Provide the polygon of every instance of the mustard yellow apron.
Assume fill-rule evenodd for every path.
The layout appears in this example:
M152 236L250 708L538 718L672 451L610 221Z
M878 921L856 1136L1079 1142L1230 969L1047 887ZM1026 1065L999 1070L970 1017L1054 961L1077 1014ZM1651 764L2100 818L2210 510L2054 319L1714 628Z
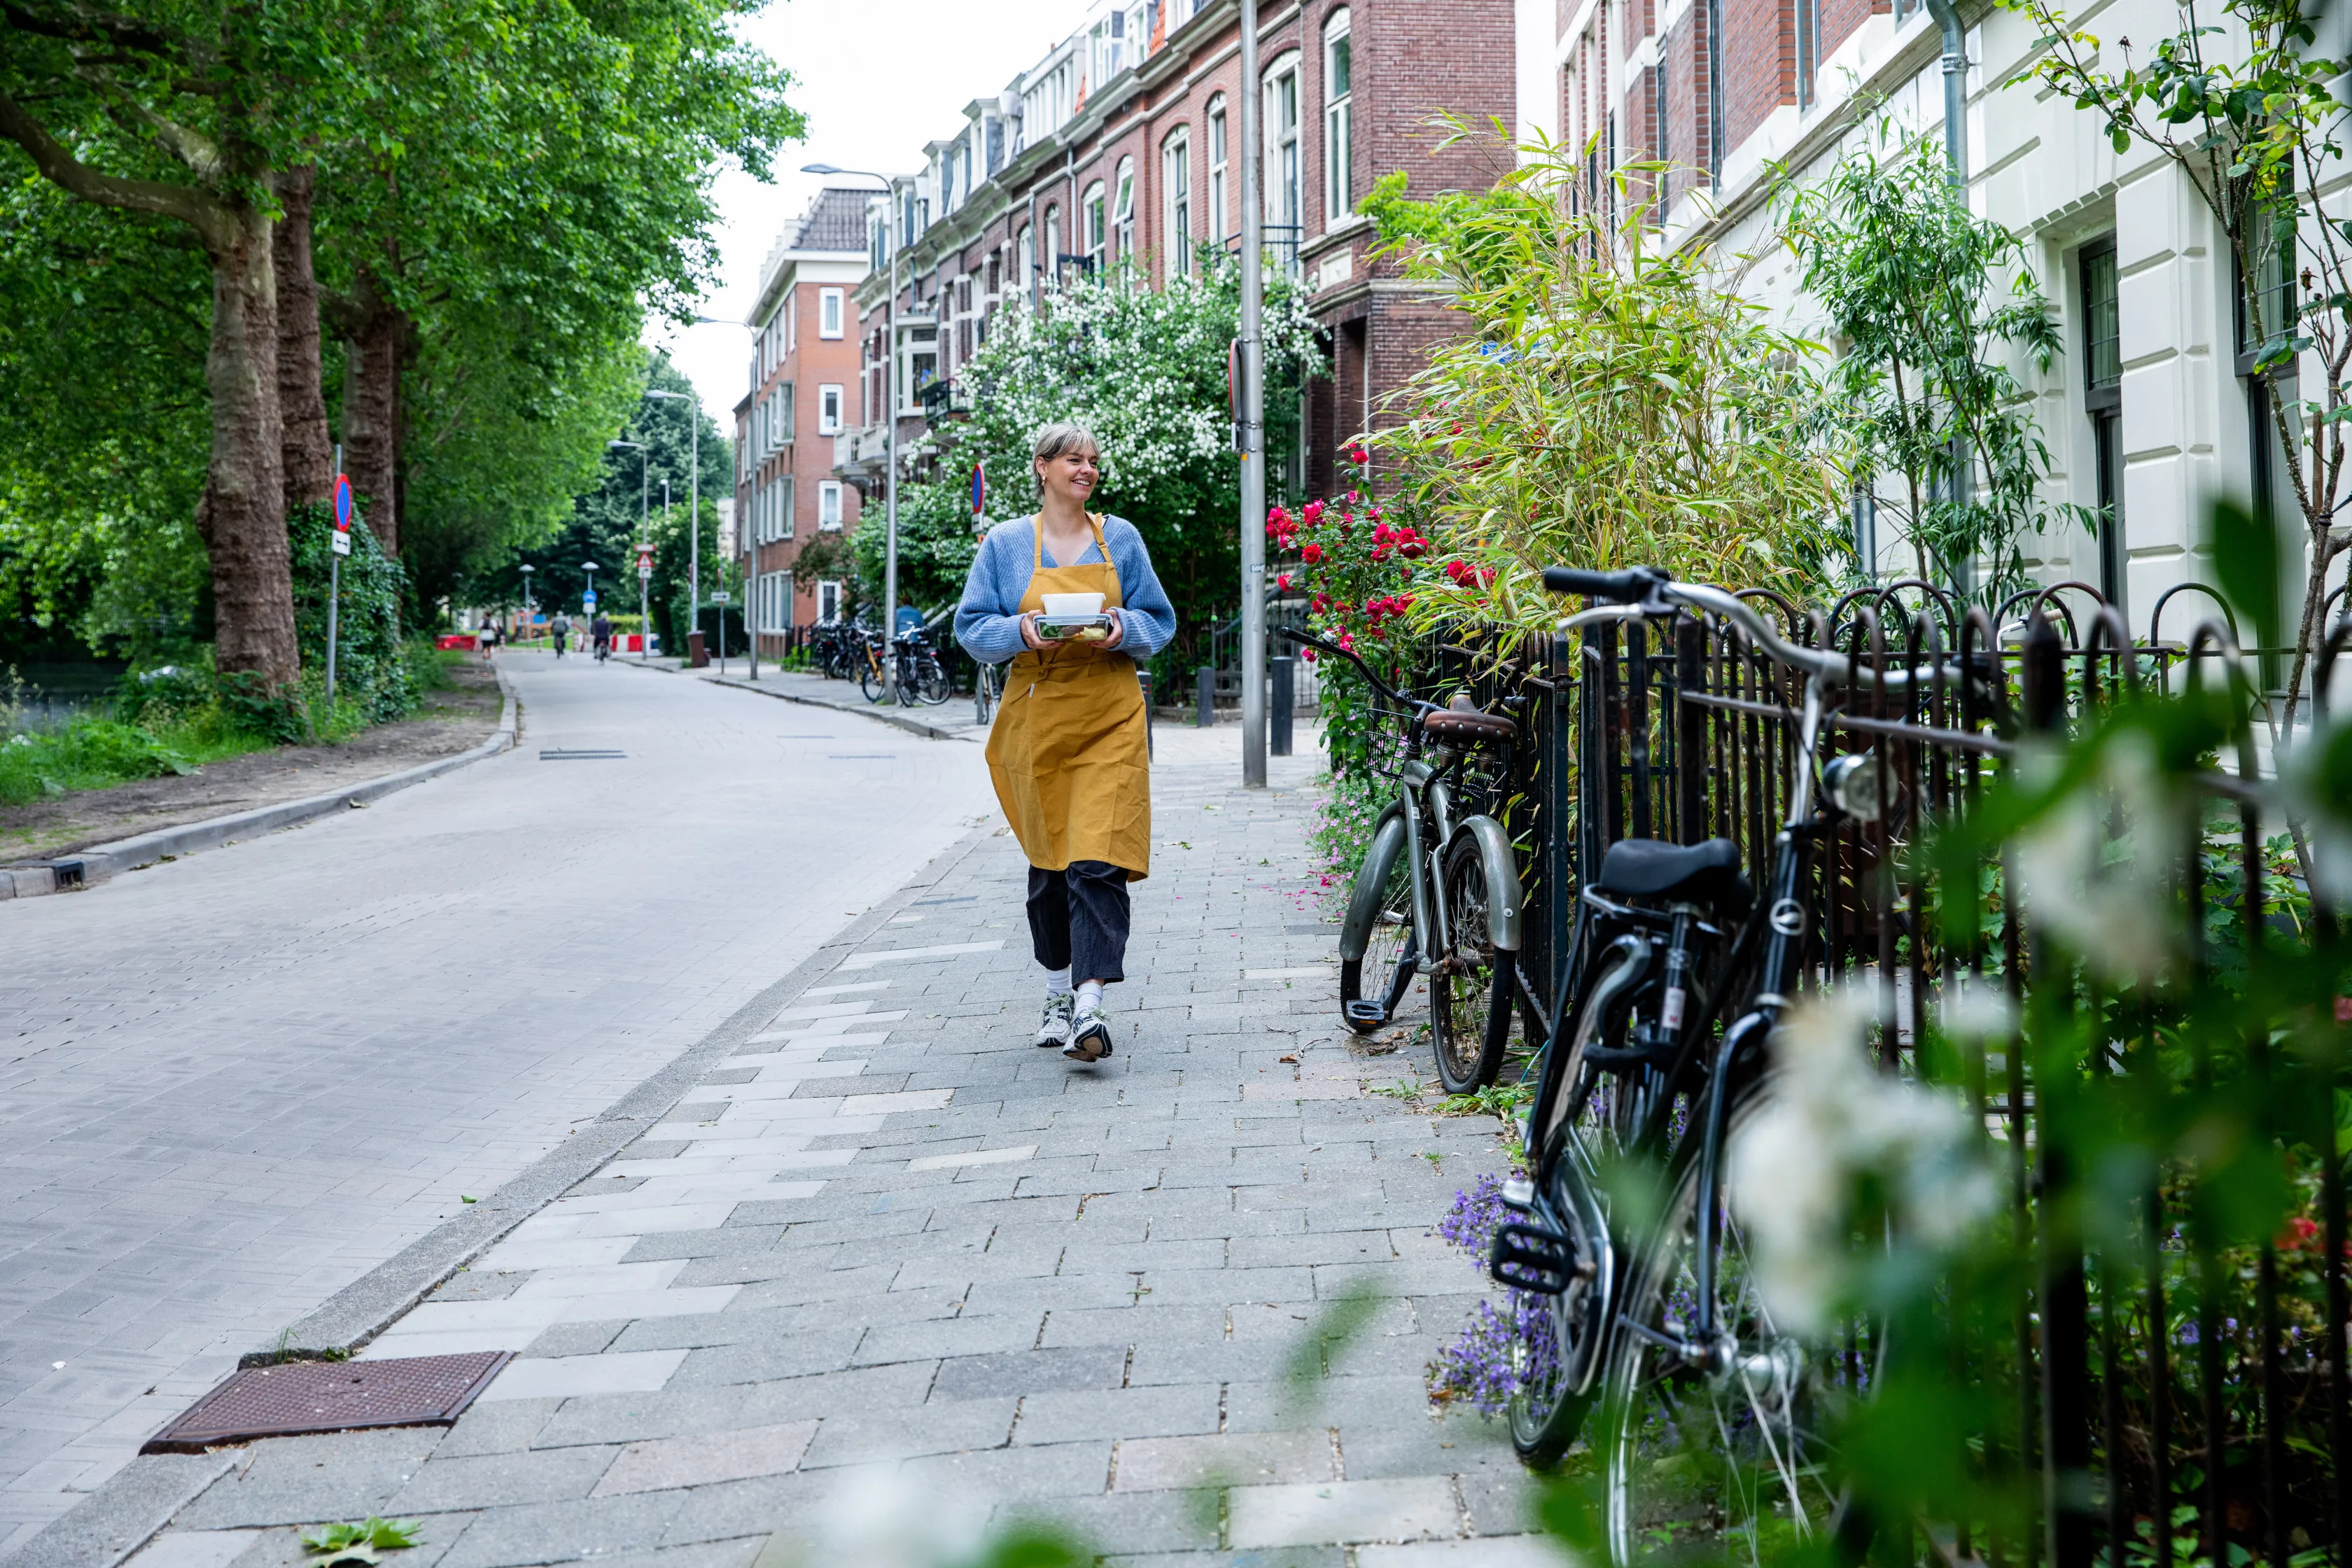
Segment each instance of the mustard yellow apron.
M1030 864L1049 870L1065 870L1073 860L1099 861L1127 869L1130 882L1148 876L1150 831L1146 712L1133 659L1089 643L1066 643L1041 651L1025 649L1013 659L985 752L997 797ZM1097 514L1087 514L1102 563L1043 567L1041 521L1034 520L1033 575L1018 609L1023 614L1043 611L1045 593L1102 593L1107 609L1122 606L1121 586Z

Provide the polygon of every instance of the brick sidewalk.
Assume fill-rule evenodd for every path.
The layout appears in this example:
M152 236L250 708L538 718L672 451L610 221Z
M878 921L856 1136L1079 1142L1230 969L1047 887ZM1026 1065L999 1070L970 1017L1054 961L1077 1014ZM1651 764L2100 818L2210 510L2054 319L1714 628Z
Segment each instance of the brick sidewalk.
M795 1539L860 1468L895 1462L901 1484L1075 1527L1118 1563L1314 1568L1557 1563L1523 1531L1528 1488L1498 1424L1428 1410L1422 1367L1459 1329L1481 1281L1430 1232L1454 1192L1498 1159L1488 1121L1431 1121L1364 1091L1420 1064L1354 1054L1335 1020L1332 931L1300 889L1311 879L1301 838L1316 758L1276 759L1274 792L1237 789L1232 732L1181 732L1155 770L1155 876L1138 888L1129 983L1112 989L1118 1054L1091 1069L1027 1044L1040 991L1021 910L1024 862L1009 836L978 834L898 893L892 916L613 1163L520 1226L371 1346L370 1356L509 1347L523 1353L458 1426L257 1442L134 1560L145 1568L299 1563L295 1526L374 1514L423 1518L425 1546L388 1559L404 1568L492 1568L577 1560L746 1568L777 1533ZM1382 1298L1364 1331L1331 1353L1327 1376L1302 1400L1285 1371L1333 1300L1367 1286Z

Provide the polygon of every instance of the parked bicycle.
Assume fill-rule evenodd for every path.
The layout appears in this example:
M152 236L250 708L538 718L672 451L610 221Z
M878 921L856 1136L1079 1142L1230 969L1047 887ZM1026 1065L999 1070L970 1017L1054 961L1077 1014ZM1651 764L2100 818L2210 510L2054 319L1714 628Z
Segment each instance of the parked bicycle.
M859 632L844 621L820 623L814 629L810 645L812 659L820 673L828 679L847 679L856 677L860 660L857 652Z
M1001 698L1003 678L1003 666L981 661L976 666L974 680L974 703L975 723L987 726Z
M1523 900L1510 838L1494 814L1520 728L1512 715L1479 711L1465 695L1439 705L1391 687L1348 648L1284 626L1277 635L1355 665L1397 724L1403 753L1393 773L1398 793L1377 821L1352 889L1341 933L1339 992L1343 1018L1359 1033L1376 1031L1395 1018L1417 976L1426 973L1430 986L1431 1035L1438 1078L1448 1093L1464 1093L1494 1082L1506 1057L1515 991L1508 979L1520 948Z
M878 634L866 633L859 675L861 692L870 703L879 703L894 694L903 706L944 704L950 693L946 670L919 627L890 641L887 663L883 643Z
M1843 1463L1816 1433L1821 1415L1869 1395L1886 1348L1875 1324L1852 1321L1811 1336L1777 1322L1759 1296L1743 1235L1724 1201L1725 1148L1775 1094L1770 1047L1819 917L1808 876L1811 850L1839 821L1877 822L1893 795L1885 767L1871 752L1820 760L1824 720L1846 688L1902 689L1912 671L1876 673L1834 652L1789 643L1744 601L1714 587L1675 583L1654 568L1608 574L1551 568L1545 585L1600 602L1559 623L1562 632L1682 611L1727 622L1755 656L1804 678L1767 894L1756 899L1728 838L1687 845L1635 837L1613 843L1585 878L1524 1131L1531 1173L1507 1183L1491 1264L1497 1282L1539 1298L1536 1333L1517 1346L1522 1391L1508 1413L1515 1446L1536 1463L1557 1461L1599 1408L1601 1429L1588 1438L1605 1473L1608 1550L1620 1565L1658 1552L1748 1555L1760 1535L1809 1532L1857 1557L1872 1528L1843 1509ZM1618 1203L1603 1178L1631 1170L1655 1172L1662 1203Z

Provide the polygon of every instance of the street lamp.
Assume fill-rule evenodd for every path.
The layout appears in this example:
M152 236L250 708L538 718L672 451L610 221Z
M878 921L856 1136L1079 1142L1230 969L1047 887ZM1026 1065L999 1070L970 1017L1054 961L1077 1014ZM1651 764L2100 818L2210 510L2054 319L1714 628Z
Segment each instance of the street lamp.
M528 630L532 625L535 613L535 605L532 598L531 575L536 569L529 564L522 564L520 568L523 580L525 597L525 626Z
M644 394L645 397L687 402L690 433L689 505L689 629L698 628L699 591L698 586L698 442L699 411L698 400L690 395L647 388ZM697 322L712 321L716 319L697 316ZM667 483L666 479L666 523L667 506Z
M889 289L886 305L886 508L884 637L886 652L895 633L897 598L898 489L897 432L899 399L898 374L899 349L896 330L896 310L900 257L905 237L897 234L896 202L889 202L885 232L889 237L890 256ZM891 184L890 177L875 172L845 169L827 163L814 163L803 165L803 172L822 176L844 174L877 179L884 185L886 196ZM892 696L897 699L897 660L886 657Z
M587 603L583 603L583 614L599 607L596 602L593 574L598 568L596 563L590 561L583 563L587 586L586 591Z
M745 519L738 518L738 536L744 548L747 568L744 577L744 614L746 617L750 679L757 679L757 646L756 619L753 610L752 581L756 574L756 545L749 542ZM692 323L731 326L747 332L752 330L749 323L697 314ZM723 649L724 613L722 609L719 618L720 643ZM677 394L651 394L656 395L676 397ZM721 662L721 674L725 673L723 657ZM697 471L698 484L698 464Z
M1243 449L1240 461L1241 692L1244 787L1262 789L1266 786L1266 631L1265 589L1265 468L1262 318L1264 249L1258 91L1244 89L1240 94L1240 145L1249 151L1241 160L1242 245L1238 333L1243 380ZM1244 84L1258 82L1258 0L1240 0L1240 77Z

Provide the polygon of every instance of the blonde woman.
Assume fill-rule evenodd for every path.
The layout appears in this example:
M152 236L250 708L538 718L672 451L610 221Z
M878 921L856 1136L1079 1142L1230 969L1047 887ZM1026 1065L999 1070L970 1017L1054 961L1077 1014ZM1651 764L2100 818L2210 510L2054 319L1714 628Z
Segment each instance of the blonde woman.
M1100 478L1100 445L1079 425L1057 424L1038 432L1032 458L1042 495L1039 512L992 527L978 548L954 625L959 641L977 661L1011 661L986 752L998 799L1030 864L1026 906L1035 959L1047 972L1047 996L1034 1043L1090 1065L1111 1055L1112 1044L1103 1005L1103 986L1121 980L1130 918L1129 885L1149 874L1150 786L1145 711L1136 667L1172 639L1176 618L1139 531L1126 521L1086 510ZM1110 625L1099 640L1058 642L1042 637L1038 623L1047 594L1100 594Z

